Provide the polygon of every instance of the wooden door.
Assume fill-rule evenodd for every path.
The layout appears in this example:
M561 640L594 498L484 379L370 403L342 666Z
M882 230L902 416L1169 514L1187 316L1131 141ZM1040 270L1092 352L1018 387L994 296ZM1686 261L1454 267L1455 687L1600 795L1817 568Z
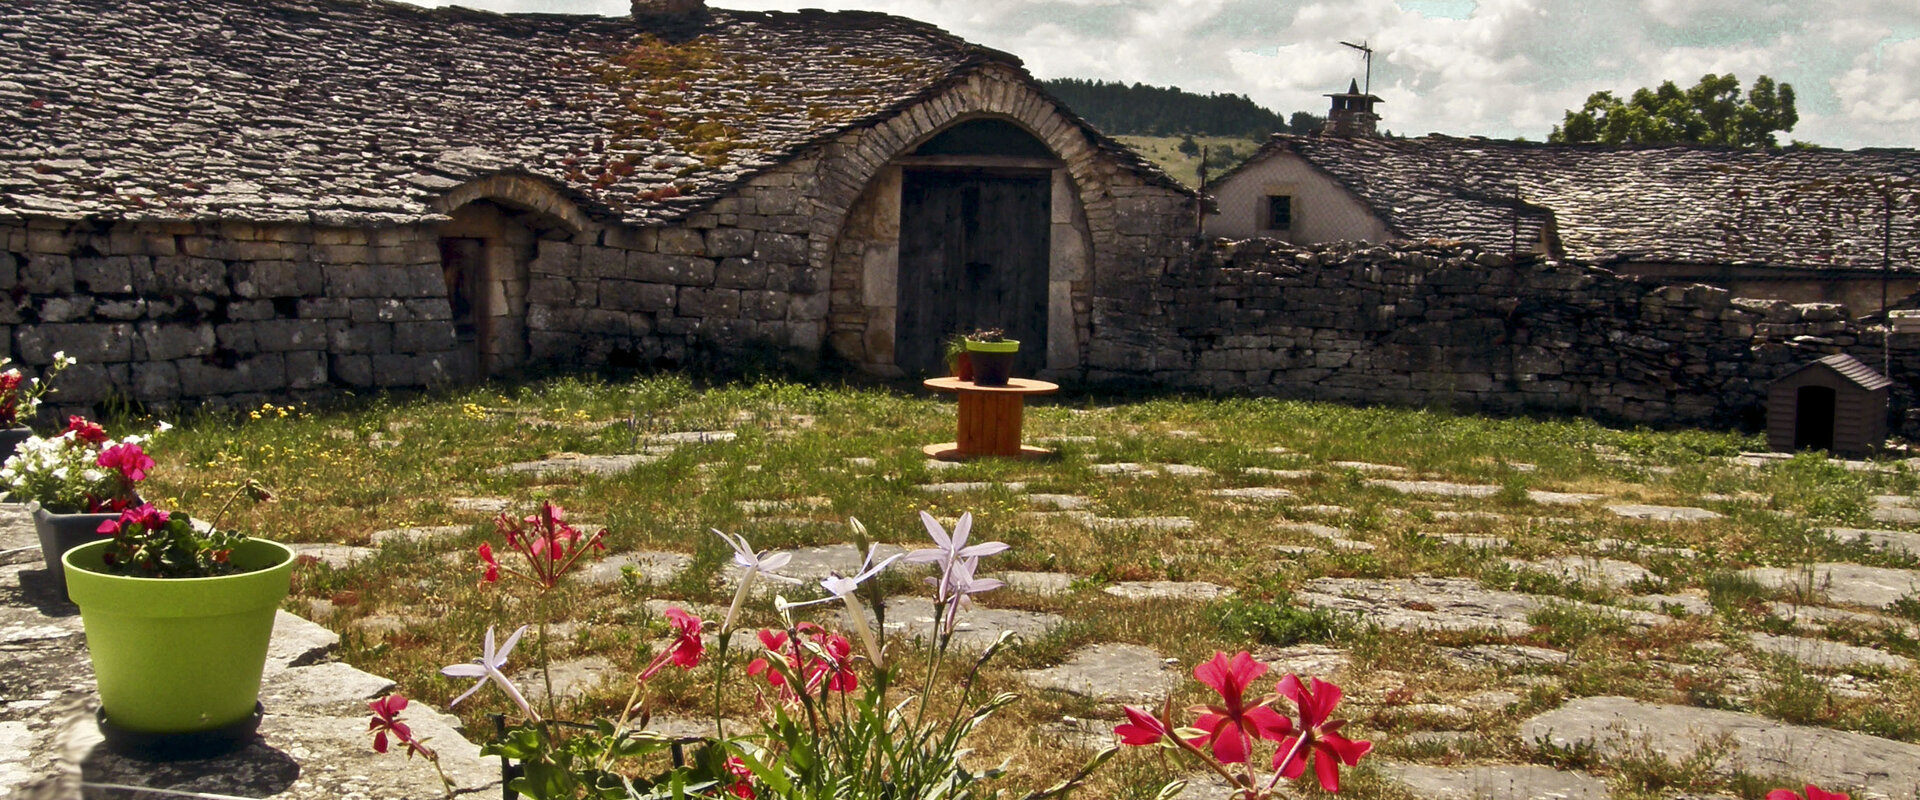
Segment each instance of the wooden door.
M482 290L485 267L486 240L477 238L447 238L439 240L443 277L452 313L452 321L460 346L471 351L478 362L483 361L479 343L482 339L480 327L487 315L481 304L485 296ZM482 374L486 368L485 363L476 363Z
M943 341L950 333L997 327L1022 343L1013 374L1029 378L1045 367L1051 219L1051 176L1043 171L995 174L972 171L908 170L904 173L895 344L896 364L909 373L944 374Z

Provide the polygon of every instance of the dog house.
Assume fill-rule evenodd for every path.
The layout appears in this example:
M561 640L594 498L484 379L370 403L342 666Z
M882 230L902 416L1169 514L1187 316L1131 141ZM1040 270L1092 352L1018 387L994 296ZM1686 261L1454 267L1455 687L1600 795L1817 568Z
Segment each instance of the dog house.
M1768 397L1768 439L1772 451L1824 450L1839 455L1859 457L1872 453L1886 437L1891 380L1850 355L1831 355L1800 367L1771 384Z

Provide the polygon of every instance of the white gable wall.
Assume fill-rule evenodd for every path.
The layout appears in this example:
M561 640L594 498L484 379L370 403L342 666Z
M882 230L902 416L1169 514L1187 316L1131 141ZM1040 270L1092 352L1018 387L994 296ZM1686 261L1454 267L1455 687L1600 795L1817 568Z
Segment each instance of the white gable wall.
M1381 242L1395 238L1378 218L1333 179L1314 169L1296 154L1277 152L1237 172L1226 181L1208 188L1220 212L1207 216L1205 228L1207 235L1236 239L1266 237L1302 244L1336 241L1358 241ZM1265 228L1269 195L1292 196L1292 227L1288 230L1272 230Z

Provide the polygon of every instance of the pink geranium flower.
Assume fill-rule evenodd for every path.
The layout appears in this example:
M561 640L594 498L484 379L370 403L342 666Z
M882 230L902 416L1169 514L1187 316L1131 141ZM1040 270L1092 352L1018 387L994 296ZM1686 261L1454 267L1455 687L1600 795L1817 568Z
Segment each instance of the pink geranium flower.
M420 741L414 738L408 725L399 719L399 714L407 707L408 699L397 693L368 702L372 715L368 729L373 735L373 749L380 754L388 751L390 734L398 742L406 745L408 756L419 755L432 759L435 754Z
M857 676L853 669L854 658L850 641L846 637L821 630L813 634L814 650L823 656L810 664L808 672L809 690L816 689L824 679L827 690L844 693L850 692L858 686Z
M155 463L137 443L122 443L106 449L96 457L97 466L118 470L128 483L137 483L145 479L148 470L154 468Z
M659 654L639 676L639 680L644 681L651 678L670 661L684 669L691 669L697 666L704 651L704 643L701 637L703 621L679 608L667 608L664 614L675 631L675 640Z
M129 528L137 528L149 531L159 530L167 525L171 519L168 512L159 510L150 503L122 510L117 520L104 521L96 528L96 532L108 536L116 535Z
M1245 696L1250 684L1268 671L1268 667L1253 660L1249 653L1243 651L1230 658L1218 651L1211 661L1198 665L1194 671L1195 678L1213 689L1222 697L1222 704L1203 707L1205 712L1194 722L1194 727L1208 733L1207 740L1215 758L1222 763L1245 763L1249 758L1253 737L1277 740L1288 731L1288 720L1266 705L1274 698L1268 696L1249 702Z
M1849 795L1842 793L1827 792L1811 784L1804 786L1805 791L1804 800L1850 800ZM1803 800L1802 795L1789 789L1782 788L1771 791L1765 796L1765 800Z
M1299 711L1299 730L1293 730L1290 722L1283 719L1281 729L1284 736L1275 757L1274 767L1284 778L1293 779L1303 775L1309 760L1313 761L1317 778L1325 792L1337 792L1339 787L1339 766L1352 767L1373 748L1370 742L1349 740L1337 734L1346 722L1329 718L1342 697L1341 688L1314 677L1311 690L1290 673L1278 684L1280 693L1295 703Z

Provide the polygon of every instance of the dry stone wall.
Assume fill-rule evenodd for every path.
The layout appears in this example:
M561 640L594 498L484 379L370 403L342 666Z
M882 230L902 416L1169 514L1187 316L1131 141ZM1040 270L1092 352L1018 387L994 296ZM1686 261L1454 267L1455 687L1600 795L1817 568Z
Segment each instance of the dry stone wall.
M463 376L472 359L456 351L434 234L417 228L354 229L229 223L183 224L0 224L0 320L0 337L15 360L34 367L45 365L61 350L81 361L60 383L62 405L92 405L115 397L160 405L208 399L245 405L262 399L325 394L344 388L417 386Z
M1252 240L1207 249L1145 288L1146 313L1104 313L1097 318L1094 382L1141 382L1218 392L1275 395L1349 402L1436 405L1495 412L1557 411L1649 424L1753 425L1762 417L1767 384L1786 372L1823 355L1846 351L1878 366L1883 333L1851 323L1843 306L1742 299L1708 286L1657 286L1576 264L1514 260L1458 243L1333 244L1300 248L1268 240ZM1899 377L1920 368L1920 334L1894 334L1890 342L1898 408L1913 406L1913 387Z

